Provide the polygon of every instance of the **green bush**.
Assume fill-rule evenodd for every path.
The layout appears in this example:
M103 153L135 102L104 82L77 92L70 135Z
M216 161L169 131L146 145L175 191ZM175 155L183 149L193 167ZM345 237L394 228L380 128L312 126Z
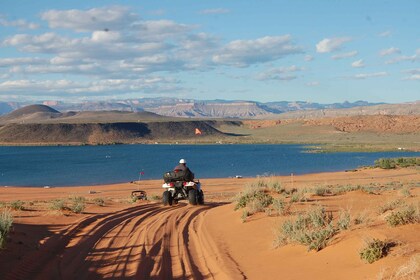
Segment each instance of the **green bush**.
M350 213L351 212L342 210L341 212L340 210L339 217L337 223L337 225L338 229L342 230L346 230L349 229L351 222L351 218Z
M55 199L50 202L50 204L49 208L52 210L58 211L62 211L62 210L66 209L65 202L65 200L61 199Z
M286 190L281 184L279 181L269 181L267 185L269 190L276 193L280 194L285 192Z
M337 232L332 225L332 215L327 214L324 208L320 207L312 209L304 215L299 215L295 221L289 220L283 223L276 238L275 242L279 245L295 242L307 246L308 250L313 250L318 251L326 247L329 241Z
M154 201L158 201L162 199L162 197L158 195L154 195L156 194L152 195L149 197L146 198L149 200ZM137 196L136 198L136 202L138 200Z
M9 232L13 223L13 217L9 210L5 210L0 213L0 249L3 249Z
M394 200L387 202L379 207L378 211L380 215L381 214L384 213L388 211L393 210L402 205L404 205L404 201L397 199L399 200Z
M260 202L264 208L270 205L273 201L273 197L270 195L265 193L263 189L259 188L254 188L251 186L252 187L248 187L235 198L236 203L235 208L235 210L246 207L250 202L256 200L260 201Z
M413 223L418 223L419 221L419 216L415 208L411 205L408 206L400 210L393 212L388 216L385 219L388 224L389 225L393 227L400 225L403 225Z
M285 215L289 213L290 211L290 203L285 202L284 200L280 198L277 198L273 200L273 204L272 205L273 209L277 215Z
M366 245L359 253L361 259L369 263L372 263L378 260L386 255L390 247L390 244L386 242L382 241L378 239L374 239L372 240L367 242Z
M331 194L332 193L330 189L324 186L318 186L314 188L314 194L318 196L324 196L328 194Z
M76 196L69 199L73 202L72 203L69 208L72 212L77 213L82 213L86 207L86 202L85 204L86 199L84 197L78 196Z
M24 209L23 204L24 206L24 202L20 200L15 200L17 201L12 201L10 204L11 209L16 210L22 210Z
M420 158L412 157L404 157L402 158L381 158L377 160L375 160L374 165L374 167L378 167L384 169L392 169L397 167L397 166L401 167L420 166Z

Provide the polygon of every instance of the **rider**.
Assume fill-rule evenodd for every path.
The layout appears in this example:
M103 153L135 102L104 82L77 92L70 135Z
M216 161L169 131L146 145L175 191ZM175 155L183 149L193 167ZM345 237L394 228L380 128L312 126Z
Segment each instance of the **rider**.
M193 181L194 179L194 173L186 166L186 162L187 163L185 159L180 159L179 163L174 169L175 172L179 172L181 171L185 173L184 178L185 181Z

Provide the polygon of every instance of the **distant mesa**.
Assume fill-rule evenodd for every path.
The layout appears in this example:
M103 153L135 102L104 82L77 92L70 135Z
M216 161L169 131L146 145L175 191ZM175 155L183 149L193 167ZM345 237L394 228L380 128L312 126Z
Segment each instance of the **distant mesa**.
M27 115L38 113L49 113L60 114L60 112L48 106L39 104L34 104L36 105L29 105L16 110L6 115L6 117L11 118L18 118Z

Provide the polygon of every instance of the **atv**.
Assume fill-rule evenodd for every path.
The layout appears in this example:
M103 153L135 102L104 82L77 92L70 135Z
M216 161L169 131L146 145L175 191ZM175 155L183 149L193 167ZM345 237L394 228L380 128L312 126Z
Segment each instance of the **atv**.
M179 200L184 200L184 199L188 200L189 204L194 205L198 205L196 204L203 205L204 203L204 195L201 189L201 183L198 181L200 180L194 181L175 180L177 181L166 182L161 186L166 190L163 192L162 199L163 205L168 205L177 204Z

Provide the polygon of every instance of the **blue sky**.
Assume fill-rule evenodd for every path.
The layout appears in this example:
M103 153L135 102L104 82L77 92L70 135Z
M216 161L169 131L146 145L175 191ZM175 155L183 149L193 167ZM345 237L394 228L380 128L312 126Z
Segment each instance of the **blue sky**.
M171 0L163 1L10 1L0 0L0 101L39 100L60 100L73 101L118 99L167 96L182 98L269 101L303 101L327 103L362 100L374 102L400 103L420 100L420 0L385 1L337 1L226 1Z

